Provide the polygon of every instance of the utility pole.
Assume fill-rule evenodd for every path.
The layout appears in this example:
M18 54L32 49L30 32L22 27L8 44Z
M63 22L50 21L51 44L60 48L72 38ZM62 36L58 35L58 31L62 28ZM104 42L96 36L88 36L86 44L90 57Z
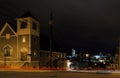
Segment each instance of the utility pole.
M52 46L53 34L53 16L51 11L50 16L49 22L50 28L50 68L52 68Z

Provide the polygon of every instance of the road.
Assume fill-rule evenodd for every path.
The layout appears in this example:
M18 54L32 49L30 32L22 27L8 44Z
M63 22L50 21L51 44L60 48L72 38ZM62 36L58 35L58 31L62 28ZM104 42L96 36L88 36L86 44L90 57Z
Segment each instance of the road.
M116 73L112 74L103 74L89 73L85 73L75 72L77 73L73 72L15 72L11 71L13 72L7 71L0 71L0 78L120 78L120 74L114 74Z

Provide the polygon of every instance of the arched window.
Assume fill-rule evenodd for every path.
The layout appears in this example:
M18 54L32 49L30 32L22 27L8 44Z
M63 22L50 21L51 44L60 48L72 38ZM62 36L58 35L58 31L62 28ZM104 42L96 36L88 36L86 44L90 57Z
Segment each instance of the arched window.
M12 55L12 48L11 47L7 45L7 46L4 47L4 56L8 57Z
M22 41L24 44L26 41L26 36L23 36Z

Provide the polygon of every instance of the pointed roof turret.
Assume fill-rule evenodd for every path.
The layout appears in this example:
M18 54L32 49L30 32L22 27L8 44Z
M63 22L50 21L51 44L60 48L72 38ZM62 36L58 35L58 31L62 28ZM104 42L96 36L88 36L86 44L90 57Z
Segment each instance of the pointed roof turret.
M35 19L36 19L29 10L28 12L27 10L27 12L22 15L23 16L17 17L19 18L30 17L31 17Z

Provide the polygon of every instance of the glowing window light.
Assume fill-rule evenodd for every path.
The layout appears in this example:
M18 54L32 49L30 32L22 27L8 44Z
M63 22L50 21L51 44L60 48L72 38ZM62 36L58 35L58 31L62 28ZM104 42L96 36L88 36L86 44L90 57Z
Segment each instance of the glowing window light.
M23 36L22 41L24 44L26 42L26 38L27 37Z

